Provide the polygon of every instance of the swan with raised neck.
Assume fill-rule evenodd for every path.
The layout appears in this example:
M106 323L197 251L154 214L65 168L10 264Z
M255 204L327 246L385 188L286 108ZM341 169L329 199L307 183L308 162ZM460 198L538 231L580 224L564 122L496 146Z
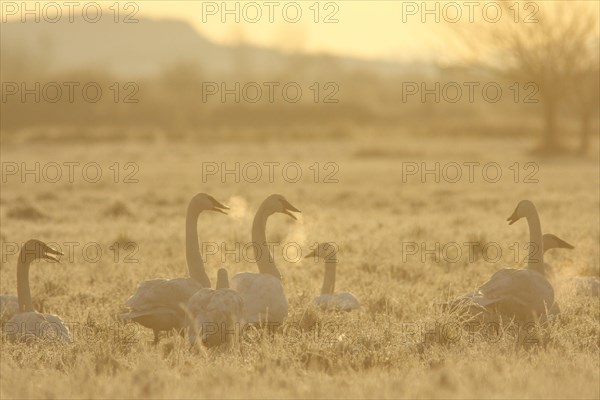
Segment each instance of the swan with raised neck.
M336 270L338 262L337 255L337 244L324 242L317 245L315 249L304 258L314 258L315 262L323 260L325 264L325 271L323 283L321 290L321 294L314 299L314 303L324 309L347 311L355 310L360 308L360 304L357 298L351 292L335 292L336 276Z
M527 218L530 234L530 249L527 261L527 267L522 269L506 268L496 271L489 280L479 287L477 291L470 292L447 304L451 307L465 310L476 315L486 315L481 313L481 306L489 312L503 314L521 321L533 321L539 318L546 318L548 311L553 315L555 309L554 296L554 290L546 275L546 270L543 257L545 246L570 247L567 243L552 235L542 236L540 219L533 203L528 200L522 200L507 221L512 224L522 218Z
M224 210L230 209L206 193L199 193L192 198L187 208L186 221L186 260L190 278L158 279L140 282L136 292L125 302L130 311L121 314L121 318L134 321L153 330L155 344L159 339L159 331L182 330L185 326L185 314L184 307L195 293L204 287L210 288L210 281L206 273L200 250L197 229L197 221L200 214L204 211L213 211L227 214Z
M281 280L281 275L275 264L274 260L266 241L266 226L268 217L275 213L283 213L295 219L297 218L291 212L301 212L282 196L278 194L273 194L264 200L257 211L252 226L252 238L256 263L260 273L243 272L236 274L231 281L231 287L241 295L244 301L244 319L246 323L257 324L271 323L278 324L284 321L288 313L288 304Z
M17 265L17 293L19 308L19 312L31 312L35 311L33 306L30 289L29 280L29 274L30 264L37 259L46 259L51 261L58 262L57 255L63 255L63 253L50 247L39 240L31 239L25 243L19 255Z
M68 329L60 318L55 315L36 312L34 308L31 296L29 281L29 273L30 265L34 260L43 259L58 262L58 256L63 254L63 253L38 240L32 239L26 242L20 252L17 264L17 284L18 312L6 323L9 340L28 340L33 337L44 339L59 340L62 342L71 342L70 334ZM53 333L52 337L48 336L50 329Z

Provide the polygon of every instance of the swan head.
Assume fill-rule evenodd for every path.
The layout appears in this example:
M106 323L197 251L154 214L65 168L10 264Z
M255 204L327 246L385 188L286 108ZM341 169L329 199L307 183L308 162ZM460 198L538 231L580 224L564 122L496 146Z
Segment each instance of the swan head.
M219 202L212 196L204 193L197 193L191 200L189 204L189 208L199 213L203 211L214 211L222 213L226 215L228 214L224 210L229 210L229 207Z
M285 214L289 216L295 220L297 219L291 212L301 213L302 212L295 207L286 199L282 195L278 194L273 194L268 197L264 201L262 206L265 207L268 213L271 214L277 213L277 212Z
M220 268L217 273L217 276L216 289L225 289L229 288L229 286L228 273L226 269L222 268Z
M311 258L311 257L315 258L315 261L320 260L337 262L337 253L338 247L336 243L329 242L318 243L317 247L303 258Z
M53 261L58 262L59 260L57 256L64 254L57 250L52 248L46 244L41 241L35 239L31 239L26 242L21 250L20 256L23 262L29 263L37 259L45 259Z
M543 247L545 251L553 248L557 248L574 249L574 246L552 234L544 234L542 238L543 240Z
M511 225L520 219L529 215L533 212L537 212L535 206L531 201L527 200L520 201L512 215L507 219L510 225Z

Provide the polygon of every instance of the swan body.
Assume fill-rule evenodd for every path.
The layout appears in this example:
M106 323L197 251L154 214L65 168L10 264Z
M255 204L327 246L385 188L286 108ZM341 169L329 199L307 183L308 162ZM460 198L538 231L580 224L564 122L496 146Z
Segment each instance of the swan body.
M7 335L8 340L13 341L20 341L28 343L38 339L42 339L46 342L50 342L71 343L71 339L69 330L58 316L51 314L47 314L33 311L15 314L6 324L4 328Z
M159 341L159 331L179 330L181 333L185 326L185 316L184 307L194 293L205 287L210 287L210 282L205 270L200 252L197 228L197 221L201 212L206 210L224 213L228 207L222 204L209 195L201 193L193 197L188 206L186 218L186 259L190 276L190 278L158 279L141 282L136 291L126 302L128 312L121 314L121 318L125 320L131 320L154 331L154 343Z
M63 255L60 251L51 248L43 242L32 239L25 243L19 257L17 268L18 311L6 322L4 329L10 341L22 341L29 343L35 340L42 340L48 342L70 343L72 341L69 330L62 320L57 315L35 312L31 297L29 283L29 268L32 261L43 258L54 261L58 261L57 255Z
M523 281L520 276L523 272L517 272L527 270L511 268L506 268L495 272L489 280L476 291L467 293L451 303L455 305L462 301L475 299L478 304L484 306L486 302L485 298L500 295L493 292L498 289L515 287L524 282L529 282L532 280L540 281L537 284L542 292L546 292L545 296L547 300L554 297L554 291L549 288L550 283L545 279L540 278L533 274L531 279L527 278ZM560 248L573 249L574 247L565 241L552 234L544 234L542 238L544 255L549 249ZM555 315L560 313L560 309L557 303L553 302L548 311L552 314ZM552 274L552 267L548 264L544 262L544 266L543 271L546 278ZM538 311L545 309L542 307L538 307ZM511 281L515 279L514 283Z
M12 318L19 310L18 300L17 296L9 295L0 295L0 324L3 324Z
M201 343L207 347L213 347L229 341L239 330L239 324L243 321L244 313L244 301L240 294L229 288L228 276L226 269L220 269L218 273L216 289L204 288L196 292L188 301L187 308L190 318L188 333L188 338L191 345L195 345L200 337Z
M325 260L325 274L321 294L313 299L313 303L325 310L346 311L352 311L360 308L360 304L357 298L351 292L334 292L335 286L337 259L337 250L335 244L325 243L320 243L315 250L308 254L305 258L315 257L315 261L321 260Z
M275 264L266 239L266 226L268 217L277 212L286 214L296 220L296 217L290 212L301 212L280 195L274 194L265 199L257 211L252 226L252 241L255 246L255 255L259 273L244 272L236 274L231 281L231 287L241 295L245 304L245 311L244 320L248 323L255 324L270 323L281 324L288 315L288 304L281 281L281 275Z
M476 295L472 298L477 304L486 308L492 306L500 313L504 315L513 316L520 320L527 320L531 317L533 312L536 316L545 315L547 307L551 307L554 302L554 291L552 286L545 277L545 276L536 271L525 269L505 269L495 273L487 282L480 287Z
M528 254L528 266L523 269L506 268L498 271L476 291L467 294L451 304L454 305L458 303L475 305L486 310L491 311L523 321L530 321L538 317L545 316L554 304L554 289L546 277L543 256L544 251L540 220L536 209L532 202L525 200L520 202L512 215L507 219L510 225L524 217L527 219L530 232L530 241L533 250Z
M173 279L160 279L145 281L140 284L135 294L127 300L126 305L130 311L121 317L132 320L147 328L157 331L168 331L174 329L182 329L185 317L185 313L183 308L186 304L192 295L202 288L201 284L189 278L177 278Z
M236 274L231 281L231 286L242 296L245 306L244 320L249 323L256 324L267 323L282 323L288 314L288 303L280 279L268 274L244 272Z

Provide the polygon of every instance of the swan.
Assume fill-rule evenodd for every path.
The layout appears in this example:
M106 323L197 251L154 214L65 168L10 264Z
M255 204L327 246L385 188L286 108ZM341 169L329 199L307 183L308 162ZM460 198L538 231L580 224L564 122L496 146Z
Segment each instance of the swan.
M544 255L548 250L556 248L574 249L574 247L565 241L559 238L553 234L545 234L542 236L543 252ZM543 267L541 273L549 279L553 274L553 267L549 264L543 261ZM515 271L520 270L515 268L505 268L500 270L493 274L490 280L494 279L494 276L498 275L513 273L510 271Z
M6 323L4 328L8 339L12 342L17 341L23 341L28 342L35 339L42 339L48 341L55 341L64 343L68 343L72 342L69 330L58 316L50 314L35 312L31 297L29 282L29 271L30 265L34 260L41 259L45 259L58 262L57 255L63 255L63 253L50 247L39 240L31 239L25 243L20 253L17 265L17 276L18 312L11 318Z
M257 211L252 226L252 237L259 273L244 272L236 274L231 281L231 287L239 293L244 300L245 308L244 321L253 324L269 323L280 324L288 316L288 305L281 281L281 275L274 262L273 256L268 247L266 237L266 226L268 217L277 212L286 214L292 218L297 219L291 212L301 212L282 196L278 194L273 194L266 198Z
M550 249L558 248L573 249L574 247L565 241L552 234L544 234L542 237L544 255ZM442 304L444 306L448 306L455 307L463 303L464 301L471 300L475 297L481 296L479 289L478 290L467 293L448 303ZM510 274L519 269L512 268L504 268L493 274L490 280L500 279L501 276ZM549 279L553 274L553 267L550 265L544 262L544 275ZM550 308L549 312L554 315L560 314L560 309L557 303L555 301Z
M352 294L348 292L342 292L334 293L335 286L337 258L337 250L335 244L326 243L322 243L304 258L314 257L316 261L320 259L325 261L325 274L321 294L312 300L318 306L326 310L349 311L355 310L360 308L360 304L357 298Z
M600 293L600 277L596 276L576 276L568 279L567 282L575 288L575 294L582 296L593 296L598 297ZM574 249L574 246L559 238L551 234L543 234L544 251L554 248L559 248ZM546 275L553 275L553 269L551 265L545 263Z
M529 226L531 249L528 255L528 266L523 269L506 268L498 271L475 292L471 293L459 300L470 300L475 304L489 311L494 311L521 321L531 321L536 317L544 316L548 308L552 307L554 300L554 289L545 275L543 256L544 252L540 220L534 204L528 200L523 200L518 205L514 212L507 220L511 225L522 218L526 218Z
M186 304L193 294L204 287L210 287L210 281L204 269L203 261L200 252L197 227L197 222L199 215L202 211L214 211L227 214L224 210L229 208L216 200L208 194L199 193L192 198L187 208L186 221L186 257L190 278L158 279L141 282L136 291L126 302L129 311L120 315L123 320L131 320L154 331L154 344L159 343L159 331L169 331L175 329L181 332L185 323L185 313L181 306Z
M542 238L543 240L543 247L544 255L548 250L556 248L573 249L575 248L570 244L556 236L552 234L544 234ZM554 274L554 270L552 266L544 261L544 273L547 277L551 278Z
M228 274L226 269L218 269L216 289L204 288L195 293L188 301L187 308L189 318L188 327L188 338L191 345L195 345L200 335L201 343L207 347L213 347L226 342L234 335L239 332L239 323L243 321L244 309L244 302L242 296L237 292L229 288Z
M600 297L600 278L597 276L577 276L569 279L568 283L575 288L575 294L579 296L585 296Z

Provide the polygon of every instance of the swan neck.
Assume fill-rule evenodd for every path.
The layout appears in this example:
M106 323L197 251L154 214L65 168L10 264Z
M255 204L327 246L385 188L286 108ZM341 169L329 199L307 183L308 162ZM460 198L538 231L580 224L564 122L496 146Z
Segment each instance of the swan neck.
M223 276L219 274L217 278L216 289L227 289L230 287L227 275Z
M325 261L325 274L323 284L321 291L322 295L330 294L334 294L335 287L337 259L333 260L329 260Z
M253 221L252 230L252 240L255 250L255 256L258 267L260 273L272 275L281 280L281 275L274 262L274 259L266 240L266 227L268 218L270 215L262 204L257 212Z
M30 312L34 311L31 296L29 282L29 275L30 261L24 261L22 255L19 255L19 258L17 266L17 288L19 311L22 312Z
M189 208L186 217L186 260L190 277L199 283L204 287L210 287L210 281L206 273L202 257L199 246L199 238L197 228L197 223L200 212L192 212Z
M529 228L530 238L529 243L528 260L528 264L527 268L535 271L544 274L544 262L543 257L544 249L543 244L541 224L538 213L534 208L527 214L527 220Z

